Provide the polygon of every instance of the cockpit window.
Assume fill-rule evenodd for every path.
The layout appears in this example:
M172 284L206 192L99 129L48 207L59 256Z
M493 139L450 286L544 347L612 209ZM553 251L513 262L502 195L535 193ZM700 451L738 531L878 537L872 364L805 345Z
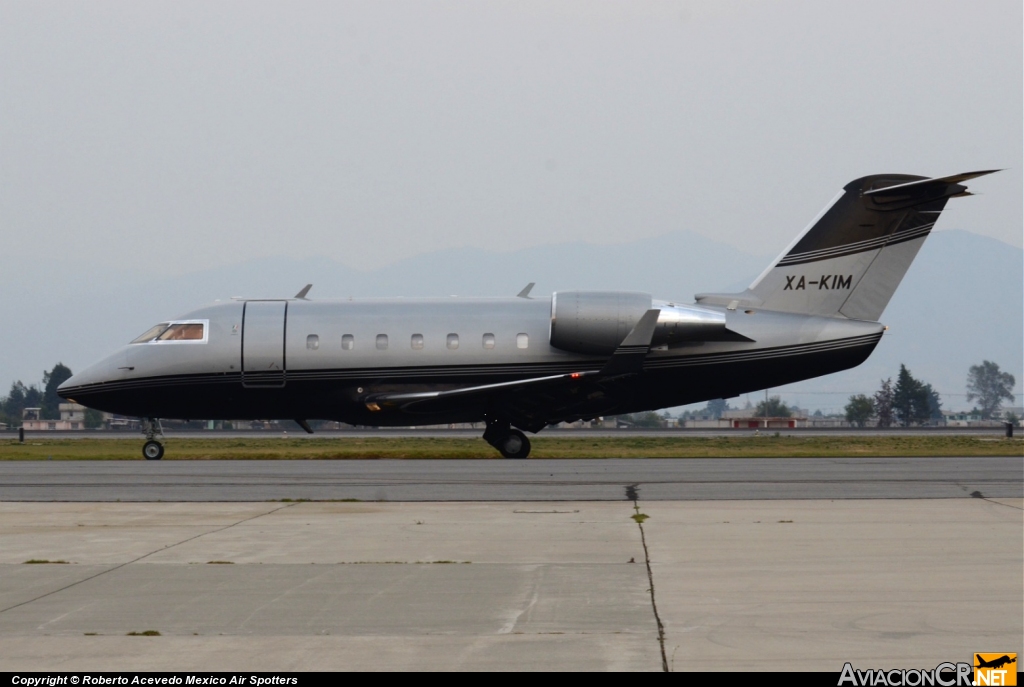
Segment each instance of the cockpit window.
M131 344L140 344L151 343L155 344L170 343L206 343L208 339L208 332L209 320L181 320L161 323L153 327L142 335L132 341Z
M156 325L137 338L131 341L132 344L145 343L154 340L159 335L168 327L169 323L165 322Z
M157 341L202 341L204 338L204 324L200 322L188 322L186 323L171 323L167 329L157 337Z

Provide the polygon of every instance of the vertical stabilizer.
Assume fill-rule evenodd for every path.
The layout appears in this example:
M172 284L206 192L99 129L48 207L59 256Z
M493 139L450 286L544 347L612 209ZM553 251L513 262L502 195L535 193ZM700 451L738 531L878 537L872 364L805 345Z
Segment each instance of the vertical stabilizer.
M962 182L992 172L983 171L938 178L894 174L874 175L851 181L838 196L754 283L742 294L698 294L697 302L735 306L734 302L777 311L877 321L950 198L970 195Z

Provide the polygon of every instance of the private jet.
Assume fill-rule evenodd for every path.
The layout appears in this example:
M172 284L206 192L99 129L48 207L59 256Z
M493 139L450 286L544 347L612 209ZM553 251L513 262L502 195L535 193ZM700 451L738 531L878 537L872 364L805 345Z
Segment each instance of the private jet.
M144 458L158 461L164 454L159 418L243 420L292 419L308 432L312 418L365 426L405 426L484 422L483 438L506 458L527 458L531 447L528 437L551 424L690 404L779 386L855 367L869 357L886 329L878 320L949 199L970 195L963 183L997 169L935 178L895 174L870 175L850 182L755 281L741 293L701 293L693 303L656 299L644 292L560 291L539 299L530 295L532 285L510 298L309 299L310 285L290 299L239 299L216 303L160 323L58 387L60 397L93 408L144 419Z

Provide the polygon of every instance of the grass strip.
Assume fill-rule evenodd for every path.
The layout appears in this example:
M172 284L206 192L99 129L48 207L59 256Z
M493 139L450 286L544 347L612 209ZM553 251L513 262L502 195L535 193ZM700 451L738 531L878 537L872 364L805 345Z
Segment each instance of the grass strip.
M951 436L783 436L749 435L732 437L534 437L531 459L558 458L691 458L736 457L898 457L933 456L1024 456L1024 440L993 437ZM317 438L303 439L268 437L249 438L172 439L167 442L164 460L329 460L364 459L498 459L498 453L479 438ZM0 460L141 460L141 440L101 439L44 439L22 444L15 441L0 442Z

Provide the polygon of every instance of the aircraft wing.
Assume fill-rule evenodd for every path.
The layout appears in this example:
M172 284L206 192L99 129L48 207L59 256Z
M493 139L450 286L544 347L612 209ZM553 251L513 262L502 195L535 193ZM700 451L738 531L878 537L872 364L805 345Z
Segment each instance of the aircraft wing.
M602 370L590 370L565 374L531 378L508 382L457 388L442 391L381 393L367 396L364 401L368 410L404 413L422 418L434 414L449 414L460 409L467 410L483 407L491 413L507 418L513 425L534 433L551 423L569 419L598 416L609 412L610 388L630 374L604 375Z
M404 408L432 401L445 401L476 396L487 396L524 389L528 387L548 384L567 383L586 377L598 375L599 371L584 371L490 384L457 388L448 390L404 393L405 392L374 394L366 397L365 402L371 410L390 408Z
M575 416L598 415L606 397L605 388L621 379L640 373L649 350L660 311L652 308L646 312L602 368L569 373L435 391L409 392L387 392L369 395L363 400L370 411L396 410L413 414L428 414L470 404L484 404L495 412L510 418L514 424L530 431L537 431L551 422Z

